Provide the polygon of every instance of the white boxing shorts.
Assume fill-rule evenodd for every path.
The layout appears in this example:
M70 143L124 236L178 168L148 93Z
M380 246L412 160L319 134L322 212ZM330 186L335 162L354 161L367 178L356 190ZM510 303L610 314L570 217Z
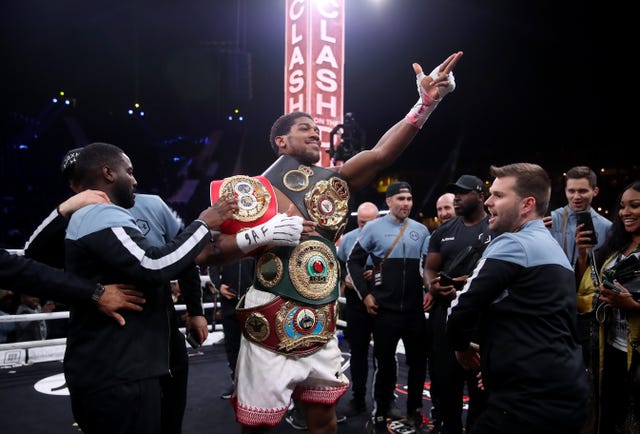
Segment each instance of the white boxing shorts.
M333 405L349 389L349 381L342 371L342 354L335 336L319 350L309 355L286 355L272 351L248 340L243 335L236 367L236 388L233 400L236 413L236 420L241 424L247 426L257 426L261 425L276 426L282 419L289 407L292 397L303 402ZM268 303L276 297L274 294L251 287L245 297L245 307L249 308Z

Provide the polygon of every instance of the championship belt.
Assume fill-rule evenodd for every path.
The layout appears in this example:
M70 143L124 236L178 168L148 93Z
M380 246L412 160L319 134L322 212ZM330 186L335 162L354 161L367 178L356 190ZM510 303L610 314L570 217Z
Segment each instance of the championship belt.
M335 243L345 229L349 214L348 206L350 196L348 184L338 172L317 166L311 166L300 163L292 157L287 155L281 155L263 174L271 183L275 187L288 197L307 220L312 220L317 223L316 231Z
M347 183L343 179L336 177L332 177L327 180L322 180L313 185L307 192L304 199L307 211L312 220L322 227L336 233L342 233L344 229L348 215L349 188Z
M325 238L317 236L310 236L295 247L281 246L269 249L258 255L256 259L254 286L258 289L312 305L319 305L334 301L339 297L339 291L340 269L334 245Z
M306 305L295 300L288 300L282 297L277 297L269 303L251 308L244 308L244 296L237 305L236 312L243 334L245 338L272 351L284 354L290 354L303 355L315 352L328 342L333 337L336 327L336 301L320 306L314 306Z
M234 219L225 220L220 227L220 232L228 234L234 234L246 228L254 227L267 221L277 214L277 200L272 186L268 179L262 176L251 177L242 175L238 175L220 180L212 181L210 185L210 196L211 204L215 203L218 197L232 195L237 199L238 209L234 214Z

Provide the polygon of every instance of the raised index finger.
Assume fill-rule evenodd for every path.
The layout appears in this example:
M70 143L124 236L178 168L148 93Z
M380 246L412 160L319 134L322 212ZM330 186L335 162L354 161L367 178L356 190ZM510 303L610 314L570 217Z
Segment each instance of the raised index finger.
M441 72L445 74L449 74L454 68L461 57L462 57L463 53L462 51L458 51L458 52L451 55L441 64L440 71Z

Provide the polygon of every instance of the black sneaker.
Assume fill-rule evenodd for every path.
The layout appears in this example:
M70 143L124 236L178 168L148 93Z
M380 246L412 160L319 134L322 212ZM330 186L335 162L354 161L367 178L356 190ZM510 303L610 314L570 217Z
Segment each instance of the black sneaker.
M295 406L294 408L288 411L285 417L286 422L292 427L297 430L307 430L307 425L303 415L301 411ZM347 417L343 414L337 412L336 417L337 423L341 423L346 421Z
M352 399L347 405L347 407L343 413L344 417L353 417L366 412L366 405L364 400Z
M414 429L415 434L426 434L431 432L427 424L430 420L424 416L422 410L419 410L407 415L407 421Z
M389 409L384 413L386 417L386 418L394 420L401 419L405 417L404 413L393 404L389 407Z
M297 430L307 430L307 425L303 415L301 411L296 405L293 408L287 411L285 418L286 422L292 427Z
M220 394L220 398L223 399L230 399L234 391L234 384L230 384L232 385L229 385L227 389L226 389Z
M406 415L400 410L392 404L386 409L378 408L372 418L375 424L382 423L386 421L404 419Z

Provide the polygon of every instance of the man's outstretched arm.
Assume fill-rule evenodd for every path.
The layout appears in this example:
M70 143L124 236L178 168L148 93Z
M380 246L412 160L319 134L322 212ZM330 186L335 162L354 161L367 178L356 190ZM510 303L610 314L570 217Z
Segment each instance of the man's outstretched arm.
M103 286L71 274L24 257L14 255L3 249L0 252L0 287L16 292L49 298L71 304L81 302L95 302L102 313L113 318L121 325L125 324L124 318L117 312L122 309L140 311L145 301L140 292L136 291L129 285L111 285Z
M428 75L424 74L420 65L416 63L413 64L419 96L418 101L404 118L394 125L385 133L371 150L362 151L344 163L338 169L343 177L348 181L352 191L357 191L367 186L379 172L393 163L408 146L444 96L451 92L455 89L455 80L452 72L463 53L460 51L451 55Z

